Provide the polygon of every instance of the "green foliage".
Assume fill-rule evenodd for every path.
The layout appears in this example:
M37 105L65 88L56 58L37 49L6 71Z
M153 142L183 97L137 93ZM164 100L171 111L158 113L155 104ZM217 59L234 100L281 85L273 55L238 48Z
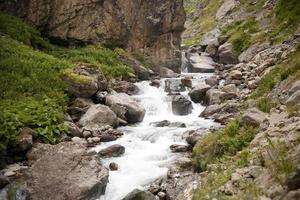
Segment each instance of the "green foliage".
M43 49L47 49L52 48L52 45L46 41L42 38L40 32L35 29L32 27L26 24L20 19L16 17L0 12L0 32L10 36L12 38L23 43L31 46L35 48Z
M187 15L191 14L197 7L199 3L199 0L184 0L184 8Z
M92 45L84 47L71 49L65 48L57 48L49 52L49 53L58 58L67 60L73 63L86 63L94 65L102 69L106 76L117 77L127 77L132 73L132 69L120 60L119 55L114 51L110 49L95 45Z
M256 107L260 110L266 113L270 113L270 110L274 107L274 103L272 103L271 99L270 99L266 97L263 97L259 99L258 100L256 103Z
M247 147L254 137L257 131L256 129L251 127L245 126L241 126L238 120L233 120L228 123L226 127L221 131L209 134L196 145L193 150L193 157L195 165L201 170L205 170L208 164L213 163L219 158L225 155L227 156L231 156L235 155L238 151L240 151L245 147Z
M223 32L223 34L229 37L229 41L233 44L234 52L237 55L241 54L241 52L242 52L248 48L254 43L258 42L259 37L260 36L255 33L259 32L258 22L254 19L256 18L251 18L245 21L240 21L233 24L227 27Z
M274 12L275 16L273 20L272 27L271 41L280 42L287 38L287 36L292 35L295 31L299 30L300 17L300 1L298 0L279 0L276 5L275 8Z

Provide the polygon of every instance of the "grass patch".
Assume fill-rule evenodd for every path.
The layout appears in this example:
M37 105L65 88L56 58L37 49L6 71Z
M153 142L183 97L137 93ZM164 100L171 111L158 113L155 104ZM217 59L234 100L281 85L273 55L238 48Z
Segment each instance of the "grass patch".
M250 18L246 21L240 21L233 24L229 26L223 31L223 35L227 36L229 41L233 44L233 48L234 52L237 56L239 55L253 44L264 40L264 38L263 33L257 33L261 30L259 30L259 26L255 18Z
M266 97L263 97L259 99L258 100L256 103L256 107L260 110L266 113L270 113L270 110L274 107L274 103L272 103L272 100Z
M241 126L238 120L232 120L223 130L213 133L209 134L194 147L193 152L193 156L194 162L197 168L201 170L205 170L208 164L214 163L217 159L223 156L234 156L237 152L242 150L243 148L248 146L253 139L257 131L255 128L249 127L245 127Z
M190 38L184 40L183 43L190 46L199 43L201 40L203 35L208 32L214 28L216 24L215 15L221 5L222 1L218 0L199 0L197 3L198 6L201 2L202 3L207 5L202 11L199 17L192 23L190 27L188 27L188 30L201 30L199 33ZM193 4L189 4L192 6L193 8Z

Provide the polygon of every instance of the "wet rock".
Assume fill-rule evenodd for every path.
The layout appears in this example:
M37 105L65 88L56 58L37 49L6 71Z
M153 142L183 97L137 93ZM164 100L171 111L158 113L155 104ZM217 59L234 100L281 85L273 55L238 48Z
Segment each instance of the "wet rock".
M187 145L179 145L175 144L170 146L170 150L174 153L185 152L187 152L189 149Z
M158 80L151 80L150 84L148 85L159 88L160 86L160 81Z
M50 200L54 199L58 200L69 199L91 199L99 197L100 195L104 193L108 179L108 170L101 165L97 155L88 155L86 147L80 144L76 144L72 142L66 142L55 145L40 144L34 147L34 150L28 156L36 160L35 161L28 171L28 175L27 188L29 193L30 199L37 200L43 199L44 200Z
M78 97L84 97L88 98L93 96L96 92L100 90L101 91L106 90L108 85L107 81L104 75L101 70L97 67L85 65L80 65L76 67L71 71L66 71L64 74L63 79L66 84L68 88L69 93Z
M82 117L79 122L79 126L91 130L105 125L109 125L113 127L117 127L118 125L118 119L116 115L109 107L104 105L99 104L97 105L92 105Z
M122 146L117 144L113 144L115 145L112 145L102 150L100 150L98 154L102 157L104 158L111 157L118 157L125 153L125 147Z
M0 174L0 189L4 188L5 186L9 184L9 179L5 176Z
M226 43L220 46L218 50L219 58L219 62L223 64L236 64L238 63L238 59L234 54L233 49L233 45L231 43L227 42Z
M95 104L104 104L106 99L106 97L108 94L108 92L106 91L98 91L94 96L93 94L92 99Z
M192 82L191 78L186 77L182 79L181 78L181 83L186 87L192 88Z
M250 108L242 115L241 120L240 119L241 124L255 127L259 127L265 120L267 120L265 113L255 108Z
M111 83L111 88L117 92L120 93L125 93L131 95L137 94L139 91L138 87L132 83L125 81L115 81Z
M78 122L80 119L86 112L89 108L91 106L95 104L91 101L93 100L82 98L76 98L75 100L71 102L70 106L68 108L68 112L71 118L71 121L76 122Z
M156 200L155 196L151 193L147 191L142 191L138 189L136 189L134 190L127 195L127 196L122 199L123 200Z
M82 131L81 130L77 125L72 122L68 121L65 121L64 123L68 130L70 135L74 137L83 137Z
M172 110L173 114L178 115L187 115L191 113L193 108L192 105L191 101L188 100L188 99L181 95L175 95L172 100Z
M181 79L168 79L166 80L165 81L165 92L171 93L182 92L186 90L184 85L182 84Z
M110 106L110 107L115 105L115 104L123 106L127 109L125 115L126 120L128 123L132 123L141 122L143 119L145 115L145 109L139 104L131 97L128 95L124 93L119 93L117 94L112 94L107 96L106 101L106 105Z
M203 84L198 84L200 85L196 85L189 93L189 95L192 101L196 103L198 103L202 102L205 98L206 93L211 87L209 85Z
M109 165L109 169L112 171L117 171L119 169L119 165L118 164L113 162L114 163L110 163Z
M171 122L167 120L162 120L164 121L154 122L149 124L155 127L178 127L185 128L186 126L184 123L180 122Z
M171 122L169 126L170 127L184 128L186 128L186 124L181 122Z
M193 134L189 135L186 139L186 141L192 148L196 145L199 140L203 138L204 137L196 133Z
M169 69L165 67L161 67L159 71L160 76L164 78L175 78L180 76L178 75L180 74L176 73L170 69Z
M114 141L118 139L118 137L111 135L105 134L101 136L100 141L103 142L109 142Z

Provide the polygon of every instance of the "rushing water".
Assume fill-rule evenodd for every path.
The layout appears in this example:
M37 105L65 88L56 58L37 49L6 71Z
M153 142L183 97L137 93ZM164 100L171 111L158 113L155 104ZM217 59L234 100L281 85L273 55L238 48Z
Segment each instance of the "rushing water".
M143 189L143 187L161 177L166 175L168 167L178 155L170 152L169 146L173 144L186 144L181 135L187 130L203 127L208 128L214 125L212 121L197 117L205 108L199 104L193 104L193 112L185 116L177 116L172 114L171 103L171 99L164 90L164 79L162 79L160 88L150 86L148 81L140 82L136 84L140 90L139 94L133 96L146 110L146 114L143 122L132 126L128 126L120 128L124 133L123 137L115 141L107 143L103 143L95 149L100 150L114 144L119 144L125 147L125 154L120 157L115 158L103 159L104 165L108 166L112 162L118 163L119 167L119 171L110 171L109 176L109 182L107 186L105 195L100 198L102 200L120 200L134 189L138 188ZM188 128L153 127L149 124L156 121L167 120L174 122L184 122ZM193 83L204 81L205 77L210 76L207 74L182 74L182 76L194 76ZM187 91L181 93L187 97Z

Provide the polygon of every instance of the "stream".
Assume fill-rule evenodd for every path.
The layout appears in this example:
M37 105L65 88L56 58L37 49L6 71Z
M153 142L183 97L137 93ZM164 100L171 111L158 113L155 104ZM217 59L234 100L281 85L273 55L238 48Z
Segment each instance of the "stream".
M122 137L115 141L107 143L103 143L95 148L98 151L114 144L119 144L125 147L125 154L119 157L103 159L103 164L108 167L111 162L116 162L119 166L118 171L109 171L109 182L107 186L105 195L101 196L100 200L120 200L134 189L142 189L157 179L166 175L169 167L181 154L177 153L171 153L169 147L174 144L186 144L182 136L185 131L200 128L209 128L216 124L211 120L207 120L199 117L199 114L206 108L200 104L193 103L193 111L189 115L179 116L173 114L171 106L171 97L164 90L164 85L165 79L161 79L159 88L154 87L149 85L150 81L145 81L136 83L139 89L139 93L133 96L146 110L145 118L141 123L119 128L125 133ZM173 122L182 122L186 124L186 128L170 127L155 127L151 126L151 122L156 122L166 120ZM187 76L192 78L193 85L203 81L212 74L193 73L182 73L179 78ZM188 89L180 93L188 98Z

